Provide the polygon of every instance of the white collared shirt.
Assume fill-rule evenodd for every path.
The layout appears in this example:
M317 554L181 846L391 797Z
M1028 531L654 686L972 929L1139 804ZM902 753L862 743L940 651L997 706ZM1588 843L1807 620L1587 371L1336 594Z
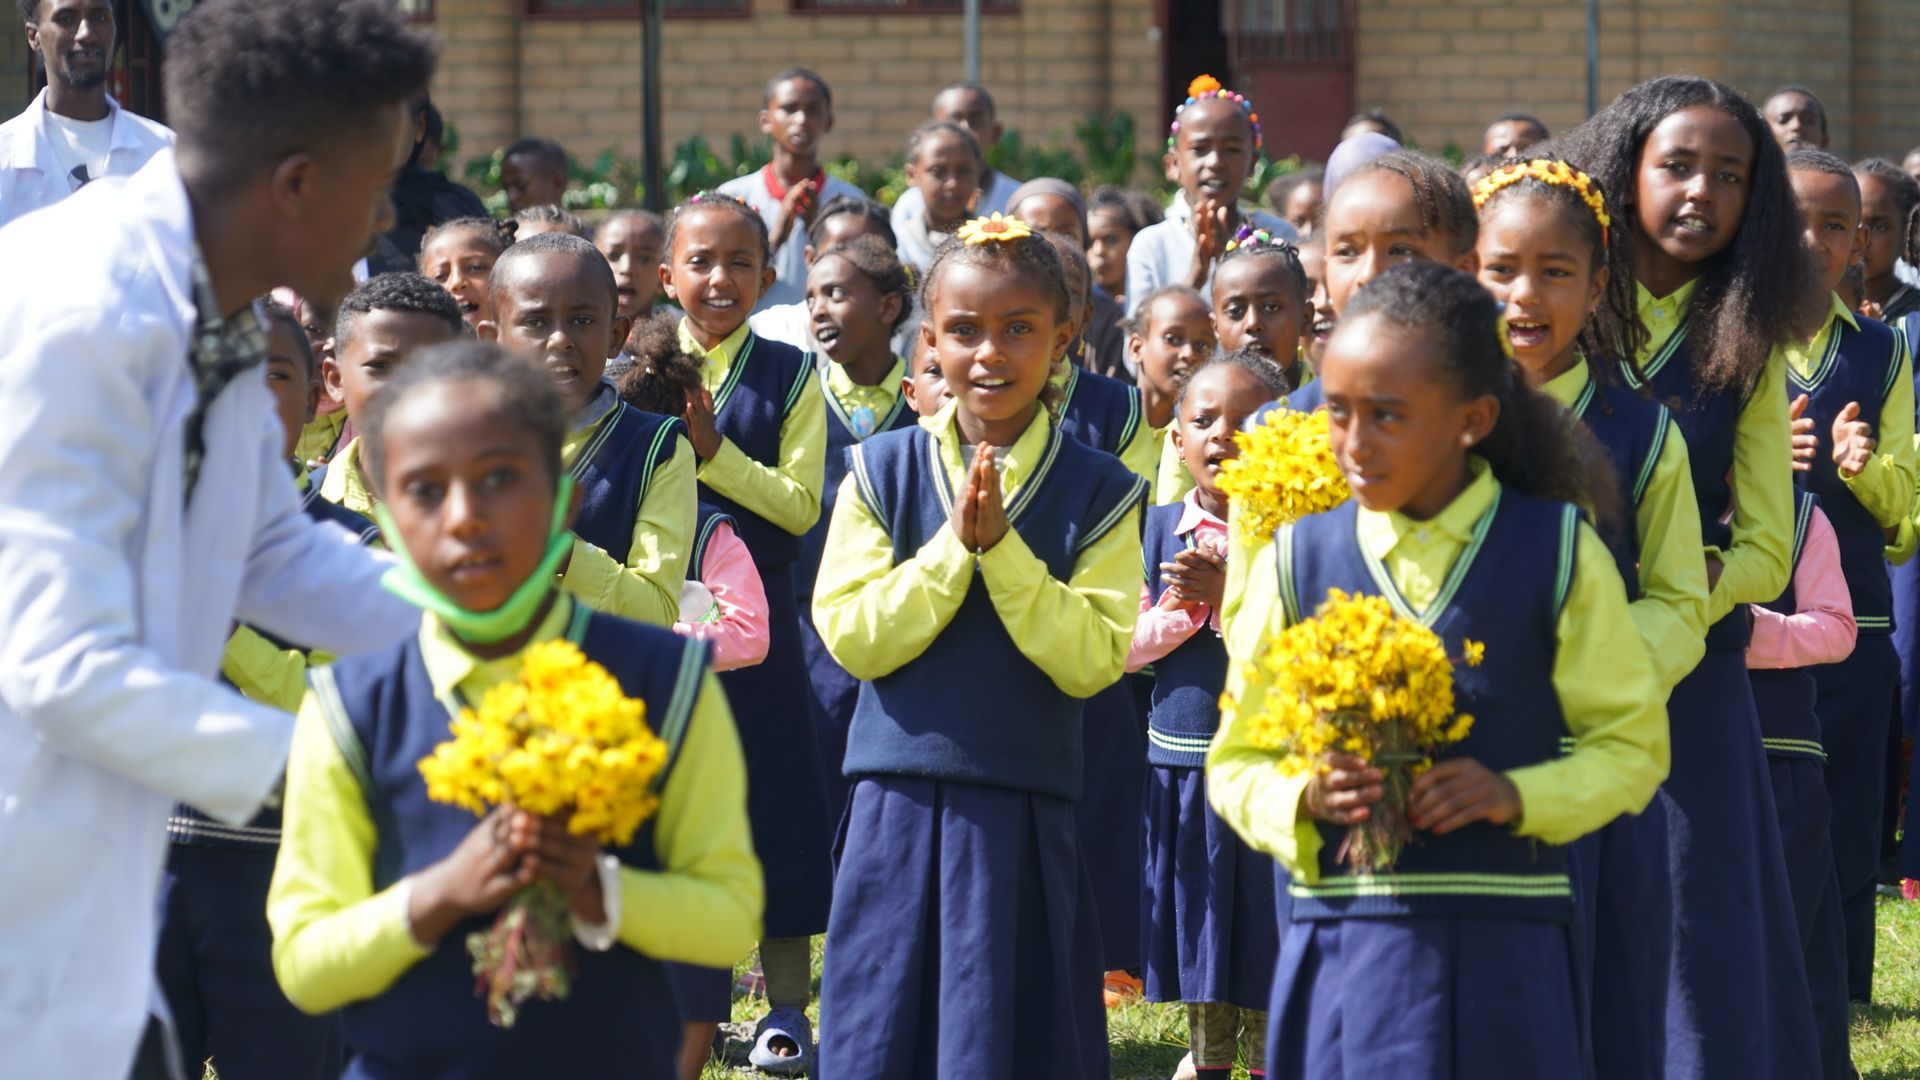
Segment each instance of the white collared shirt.
M79 184L64 167L46 104L47 92L44 88L23 112L0 125L0 226L34 210L59 202L78 190ZM172 146L173 133L165 126L126 110L109 95L106 102L112 127L104 170L88 179L130 176L141 169L157 152Z

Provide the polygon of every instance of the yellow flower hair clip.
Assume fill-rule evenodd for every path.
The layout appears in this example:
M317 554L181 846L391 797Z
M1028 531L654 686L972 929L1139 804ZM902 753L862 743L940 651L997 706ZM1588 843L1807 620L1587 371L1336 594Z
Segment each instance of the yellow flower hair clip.
M1473 191L1474 206L1479 209L1499 191L1514 184L1529 180L1572 190L1592 212L1601 228L1603 248L1609 245L1611 219L1605 207L1605 198L1598 184L1589 175L1559 160L1534 159L1502 166L1478 182Z
M959 240L968 245L976 245L986 243L1005 243L1033 236L1032 231L1028 224L1018 218L1006 217L997 211L987 217L973 219L963 224L955 234Z

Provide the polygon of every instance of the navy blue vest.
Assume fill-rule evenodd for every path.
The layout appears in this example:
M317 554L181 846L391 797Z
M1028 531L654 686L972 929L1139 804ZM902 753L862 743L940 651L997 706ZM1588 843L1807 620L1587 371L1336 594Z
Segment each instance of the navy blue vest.
M616 405L575 457L571 471L581 492L581 507L573 528L574 533L624 565L629 557L636 517L657 469L671 459L683 436L684 426L680 420L636 409L622 402Z
M1115 379L1077 367L1069 367L1064 389L1064 401L1059 411L1059 426L1062 432L1096 450L1118 456L1136 434L1142 422L1143 410L1138 388Z
M1390 585L1388 571L1366 555L1356 537L1357 506L1352 502L1281 529L1275 544L1281 595L1289 620L1310 616L1333 587L1357 594L1386 595L1402 615L1425 622L1443 639L1450 656L1462 655L1464 638L1485 643L1484 660L1478 667L1455 666L1455 708L1476 718L1468 737L1443 755L1471 757L1497 772L1552 759L1567 731L1552 678L1559 616L1571 583L1580 514L1573 505L1537 500L1503 487L1423 616L1414 616ZM1321 823L1320 883L1290 885L1295 919L1427 915L1491 914L1557 920L1570 918L1572 901L1564 850L1482 821L1445 836L1417 832L1390 874L1355 876L1337 860L1346 829Z
M1730 390L1704 392L1696 382L1692 358L1687 344L1688 328L1684 322L1642 368L1646 379L1640 380L1628 366L1622 365L1622 374L1632 389L1650 386L1653 397L1666 404L1688 447L1690 472L1698 503L1704 544L1724 551L1732 542L1732 531L1728 523L1733 494L1731 480L1737 424L1746 400ZM1705 640L1708 650L1744 650L1751 635L1748 613L1738 608L1708 628Z
M1895 333L1883 323L1860 316L1858 330L1837 317L1826 348L1808 379L1788 370L1790 394L1807 394L1810 399L1804 415L1813 419L1814 432L1819 441L1809 472L1796 477L1817 497L1836 534L1844 574L1852 599L1856 624L1861 635L1886 635L1892 633L1892 591L1884 550L1886 541L1883 529L1840 478L1832 457L1831 422L1852 401L1860 404L1860 418L1879 435L1881 406L1899 374L1898 361L1902 354Z
M840 488L849 468L847 457L849 449L863 440L853 432L852 419L846 415L828 382L829 361L823 357L819 366L818 389L825 399L827 418L827 448L821 514L814 527L801 540L801 554L793 569L796 594L804 610L811 597L824 553L827 532ZM883 417L877 417L875 429L869 436L914 425L919 417L907 405L904 394L897 394L892 410Z
M732 517L718 510L710 504L702 502L696 507L696 527L693 546L687 570L687 578L704 582L702 571L710 540L719 525L726 524L738 531L738 522Z
M1808 669L1749 669L1765 751L1769 756L1808 758L1825 762L1821 730L1815 712L1817 695L1815 680ZM1796 491L1796 510L1792 565L1797 574L1813 511L1820 503L1817 497L1805 491ZM1785 616L1797 611L1797 597L1792 577L1780 597L1764 606Z
M367 1075L431 1078L512 1078L539 1076L670 1075L680 1033L679 1013L665 969L658 961L619 945L604 953L576 950L577 973L565 1002L528 1002L512 1030L494 1028L476 994L465 938L491 921L483 916L466 921L442 938L434 952L400 976L384 994L343 1008L344 1039L358 1057L356 1068ZM312 688L343 757L355 773L378 836L371 882L376 892L444 857L475 827L473 813L429 800L416 764L449 735L450 707L435 696L416 638L379 653L347 658L312 673ZM647 720L669 745L668 762L654 782L656 790L666 782L690 721L707 663L707 646L662 630L599 614L575 604L567 636L616 677L625 692L648 703ZM659 870L651 820L622 848L610 850L627 866Z
M1229 659L1220 634L1204 626L1168 654L1155 662L1148 735L1148 759L1151 764L1197 768L1204 766L1206 752L1219 723L1218 700L1225 685ZM1166 590L1159 567L1191 547L1191 537L1176 536L1175 530L1186 508L1184 502L1148 507L1143 542L1143 555L1151 600L1157 604Z
M861 684L848 735L845 775L892 774L1006 787L1077 800L1081 790L1081 723L1084 699L1069 696L1018 649L993 606L977 567L959 611L922 654L892 673ZM1041 462L1006 506L1011 526L1057 580L1067 581L1080 554L1128 517L1146 496L1147 485L1113 458L1066 436L1050 428ZM913 557L949 519L953 495L935 436L918 426L870 438L850 452L858 493L892 539L894 565Z
M1584 391L1569 410L1582 420L1607 452L1616 479L1619 520L1602 525L1597 531L1615 558L1630 602L1640 597L1637 510L1665 445L1670 416L1666 407L1624 388L1602 384L1590 378Z
M379 528L371 519L340 504L331 502L320 495L320 488L325 470L323 466L310 474L308 490L303 494L302 509L311 518L317 521L328 521L340 526L356 536L363 545L370 545L380 540Z
M785 343L761 338L750 331L713 399L718 432L754 461L771 468L779 467L781 456L781 425L808 389L813 367L808 355ZM735 519L737 529L764 577L791 572L788 568L800 555L801 539L701 483L698 497Z

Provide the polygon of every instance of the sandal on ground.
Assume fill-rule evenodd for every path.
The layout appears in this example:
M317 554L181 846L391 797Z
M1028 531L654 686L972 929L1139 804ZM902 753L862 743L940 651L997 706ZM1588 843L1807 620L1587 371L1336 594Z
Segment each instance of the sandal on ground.
M809 1071L813 1060L813 1049L811 1026L803 1010L781 1008L773 1010L760 1021L755 1031L754 1045L749 1055L749 1063L763 1072L778 1075L798 1075ZM775 1051L776 1040L798 1049L792 1055L783 1055Z

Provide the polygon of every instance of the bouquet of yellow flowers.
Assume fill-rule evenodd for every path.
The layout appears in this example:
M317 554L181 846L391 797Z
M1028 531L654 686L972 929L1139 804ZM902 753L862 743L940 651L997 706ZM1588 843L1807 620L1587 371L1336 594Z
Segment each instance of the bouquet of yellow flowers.
M527 648L520 678L490 687L476 709L463 708L451 723L451 736L417 764L431 799L485 814L490 806L508 804L538 815L565 815L572 835L594 835L602 845L625 845L659 806L651 784L665 762L667 746L646 724L645 702L626 696L611 672L589 660L572 641L557 639ZM512 1027L519 1005L533 995L549 1001L567 996L572 962L568 898L542 880L520 891L502 910L489 930L470 934L466 942L479 986L487 991L489 1017L498 1027Z
M1328 415L1323 410L1307 414L1276 407L1251 430L1235 435L1240 455L1222 464L1218 484L1233 508L1232 521L1238 538L1244 541L1264 541L1282 525L1340 506L1352 494L1330 446Z
M1453 667L1441 638L1426 626L1397 614L1387 600L1379 596L1351 595L1335 589L1310 617L1272 635L1244 672L1249 684L1267 686L1260 699L1237 702L1223 697L1222 708L1237 708L1246 719L1251 743L1276 755L1282 772L1294 776L1325 769L1324 754L1338 751L1360 757L1385 772L1384 795L1366 821L1351 827L1339 855L1357 873L1388 871L1411 836L1405 810L1413 779L1430 767L1436 752L1467 737L1474 718L1454 712ZM1466 641L1463 662L1477 667L1485 651L1482 643Z

